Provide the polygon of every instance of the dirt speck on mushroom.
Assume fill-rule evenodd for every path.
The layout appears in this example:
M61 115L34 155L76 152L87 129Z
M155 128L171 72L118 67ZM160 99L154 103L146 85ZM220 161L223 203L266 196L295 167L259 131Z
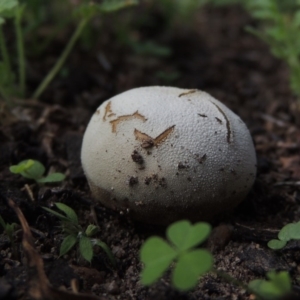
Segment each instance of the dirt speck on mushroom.
M133 161L139 164L143 164L144 161L142 156L141 156L137 150L134 150L131 155Z
M133 186L137 184L138 184L139 180L138 182L138 177L134 176L130 176L127 181L127 183L129 186Z

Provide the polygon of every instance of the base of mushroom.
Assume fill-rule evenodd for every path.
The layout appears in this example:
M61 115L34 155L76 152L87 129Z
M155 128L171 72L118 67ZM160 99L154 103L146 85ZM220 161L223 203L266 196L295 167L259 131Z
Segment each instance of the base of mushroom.
M194 222L199 221L211 221L216 219L216 218L229 213L246 197L245 193L224 199L218 203L211 203L200 201L197 206L189 207L167 207L163 205L158 206L156 201L155 205L145 204L138 204L127 199L117 199L113 197L110 192L94 185L93 183L89 182L93 198L101 202L105 206L116 211L128 215L138 221L145 223L156 225L167 225L179 220L186 219Z

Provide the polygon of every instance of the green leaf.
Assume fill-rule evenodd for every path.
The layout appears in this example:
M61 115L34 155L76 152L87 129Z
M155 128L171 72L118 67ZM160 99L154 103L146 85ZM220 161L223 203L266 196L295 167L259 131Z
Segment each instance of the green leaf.
M298 223L291 223L286 225L279 231L278 238L282 241L288 241L292 239L300 239L300 224Z
M300 25L300 10L298 10L295 14L293 20L293 24L295 27L299 27Z
M15 225L17 224L13 223L10 223L12 224L6 224L6 226L5 231L7 235L8 235L11 240L15 229Z
M84 3L79 6L74 12L74 15L78 17L78 16L82 18L89 19L100 13L111 13L127 7L130 6L138 4L138 0L105 0L100 4L93 2Z
M34 163L34 161L30 159L28 160L26 160L21 162L17 165L10 166L9 170L11 170L9 171L15 174L20 174L20 173L25 171L32 167Z
M274 250L278 250L283 248L286 244L288 242L284 241L275 239L271 240L268 243L268 247Z
M212 268L213 264L213 258L210 252L206 250L200 249L196 250L182 254L179 259L173 273L172 281L174 285L177 289L185 291L190 289L196 286L199 277L207 272Z
M99 6L100 11L106 13L110 13L125 8L129 6L135 5L139 4L137 0L104 0Z
M278 299L292 291L291 290L291 280L289 275L287 271L283 271L278 273L273 272L269 272L267 275L268 278L270 278L270 281L264 280L259 280L261 279L251 281L248 286L254 293L264 299L269 300L273 300Z
M87 237L83 235L79 240L79 249L81 254L83 258L89 262L91 262L93 255L93 248L91 240Z
M166 270L177 255L177 253L170 245L165 242L162 238L153 236L146 240L142 247L140 251L140 257L141 261L145 264L145 266L141 274L141 280L144 285L149 285L155 282Z
M52 174L47 175L49 176L43 177L37 180L37 182L41 183L58 182L62 181L64 180L66 176L64 174L60 173L50 173Z
M266 300L272 300L279 299L279 298L281 295L280 291L275 287L274 287L273 283L263 280L258 279L251 281L248 286L251 291L252 289L253 293Z
M287 35L286 36L286 31L281 28L276 27L273 27L265 29L265 34L266 34L271 38L275 40L273 41L280 42L285 42Z
M259 9L261 10L253 11L251 12L252 16L258 19L265 20L271 20L275 21L277 20L277 16L273 14L270 10L266 9Z
M0 223L2 226L5 231L6 225L6 224L4 220L0 214Z
M211 226L207 223L197 223L193 225L188 221L184 220L180 221L174 223L168 227L167 232L167 237L180 251L184 251L196 246L206 240L209 235L211 231Z
M87 225L89 226L87 227L85 232L86 236L91 237L96 234L99 230L99 227L92 224L89 224L91 225Z
M24 164L25 164L25 168L23 172L22 170L20 173L23 177L36 180L42 177L42 176L45 172L45 168L41 162L34 160L24 160L17 165ZM28 164L30 165L28 168Z
M282 271L277 273L274 271L272 271L267 273L267 277L272 281L274 285L278 287L282 293L282 294L286 294L290 292L292 289L292 285L290 276L288 272L286 271Z
M59 218L60 220L70 223L70 219L63 215L53 210L46 207L41 207L45 210Z
M110 249L107 244L97 239L95 240L93 241L95 241L95 245L97 245L101 247L105 252L113 265L114 266L116 266L116 262L114 257Z
M65 237L60 247L60 252L59 256L62 256L69 252L74 246L75 245L77 241L77 237L74 235L69 235Z
M56 202L55 204L57 208L64 212L67 216L68 219L75 224L78 224L78 219L77 215L74 210L70 207L62 203Z
M16 0L1 0L0 3L0 25L6 22L4 18L8 18L13 16L14 14L14 10L18 5L18 1Z
M0 3L0 14L1 14L7 10L10 10L14 8L18 5L18 1L16 0L1 0Z

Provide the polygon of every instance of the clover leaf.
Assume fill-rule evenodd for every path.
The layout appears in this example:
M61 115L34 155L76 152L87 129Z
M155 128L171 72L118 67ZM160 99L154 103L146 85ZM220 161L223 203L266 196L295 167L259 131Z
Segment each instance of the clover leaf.
M197 249L183 254L178 261L173 273L172 280L174 286L181 290L187 290L191 289L196 285L198 280L200 276L208 272L211 268L213 264L213 258L210 252L206 250L202 249Z
M280 299L287 294L291 293L292 287L291 279L289 274L287 271L283 271L276 273L275 271L267 272L267 278L270 280L264 280L258 279L254 280L249 283L249 289L253 291L257 295L262 298L268 300L273 300Z
M144 285L150 285L159 279L175 260L176 264L172 276L172 283L174 287L180 290L188 290L194 287L197 283L199 277L207 272L212 268L213 262L212 254L208 251L203 249L195 249L199 244L206 240L210 233L211 229L210 225L206 223L197 223L193 225L188 221L184 220L173 223L169 226L166 233L167 235L168 241L156 236L150 237L143 245L140 252L140 259L144 264L144 268L141 273L141 280Z
M166 270L174 259L176 258L177 254L175 250L167 243L162 239L158 237L151 237L146 241L141 250L141 261L146 265L142 273L142 280L143 284L147 285L151 284L157 280Z
M296 222L298 223L290 223L286 225L282 228L278 234L278 239L274 239L269 241L268 243L268 247L272 249L277 250L281 249L291 240L300 240L300 222Z
M210 225L206 223L196 223L195 225L191 225L189 221L181 221L176 223L175 223L167 229L167 237L176 247L182 251L189 249L196 246L206 240L210 233L211 229Z

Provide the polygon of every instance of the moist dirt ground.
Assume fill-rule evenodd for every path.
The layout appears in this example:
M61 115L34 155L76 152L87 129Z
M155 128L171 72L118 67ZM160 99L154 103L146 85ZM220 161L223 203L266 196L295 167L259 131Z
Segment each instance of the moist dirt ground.
M165 58L136 54L128 46L122 46L112 32L102 32L98 43L87 52L78 45L66 63L67 75L57 77L38 102L28 99L13 109L12 113L2 112L0 124L0 214L8 223L19 221L7 202L9 198L20 206L32 230L36 248L43 259L47 276L53 286L70 289L70 280L75 277L79 283L79 292L92 293L102 299L189 299L255 299L239 286L227 282L213 274L204 275L195 289L187 293L177 292L170 284L170 273L165 274L163 278L151 287L143 287L138 279L142 265L139 261L139 249L146 238L154 234L163 236L165 229L138 223L93 201L80 164L80 150L82 137L87 124L94 111L103 101L116 94L134 87L154 85L167 85L205 90L223 102L243 119L252 134L257 154L258 172L256 181L249 195L233 213L214 222L212 235L206 245L213 253L216 268L227 273L244 284L256 278L264 278L268 270L289 270L295 287L299 285L300 242L292 241L282 251L273 251L267 247L267 241L277 237L278 231L284 224L300 221L300 196L299 192L300 168L300 121L295 98L289 88L288 71L284 63L273 57L265 44L244 30L247 25L258 25L239 7L202 9L191 26L176 26L166 32L161 32L159 15L152 14L157 23L140 26L138 33L144 40L155 39L172 49L172 54ZM102 249L97 249L91 264L84 262L75 248L62 258L58 255L63 236L57 219L43 210L42 206L53 208L54 202L62 202L72 207L78 213L82 226L95 222L94 211L100 228L97 237L109 245L117 261L117 267L113 268ZM30 299L28 292L30 276L21 244L22 232L18 226L15 235L17 248L13 250L7 237L0 230L0 299ZM37 159L47 167L47 171L59 171L67 174L67 179L59 184L41 186L9 172L9 166L27 158ZM32 59L30 67L34 70L29 77L29 87L33 89L53 63L65 41L57 40L49 51L49 57ZM176 79L164 74L178 74Z

